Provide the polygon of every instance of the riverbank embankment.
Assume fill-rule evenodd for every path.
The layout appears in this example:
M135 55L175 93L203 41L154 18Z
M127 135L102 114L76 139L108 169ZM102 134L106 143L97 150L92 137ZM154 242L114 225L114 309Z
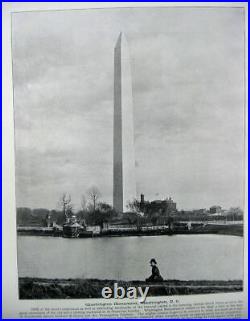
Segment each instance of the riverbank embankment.
M110 280L88 279L57 279L35 278L19 278L19 299L66 299L89 298L102 298L102 289L105 287L113 288L115 282L126 289L129 287L140 287L143 289L148 286L149 287L148 296L180 295L201 294L215 293L238 292L243 290L243 283L241 280L219 281L212 281L200 280L192 281L168 280L157 283L151 283L144 281L122 281Z

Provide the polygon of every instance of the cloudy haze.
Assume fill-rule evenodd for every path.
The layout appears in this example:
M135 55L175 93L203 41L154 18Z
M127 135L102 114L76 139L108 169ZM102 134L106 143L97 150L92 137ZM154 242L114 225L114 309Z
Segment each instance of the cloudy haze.
M126 34L130 50L133 86L137 196L144 192L146 200L171 196L177 203L177 209L202 208L217 204L227 208L231 206L243 206L243 134L244 112L244 11L239 8L166 8L84 10L18 13L12 16L15 127L16 145L16 188L17 206L56 208L60 195L64 192L71 193L76 209L80 203L80 197L90 185L98 186L102 194L102 200L112 203L113 85L113 69L114 45L121 30Z

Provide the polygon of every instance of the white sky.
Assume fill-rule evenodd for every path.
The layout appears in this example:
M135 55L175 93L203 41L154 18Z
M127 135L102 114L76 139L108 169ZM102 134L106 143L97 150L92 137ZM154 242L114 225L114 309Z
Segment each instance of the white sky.
M217 204L227 208L231 206L243 206L243 144L244 102L244 11L239 8L134 8L124 9L84 10L19 13L13 15L13 56L16 151L16 188L17 206L56 208L60 195L64 192L70 192L76 209L80 203L80 197L90 185L97 185L102 193L102 200L112 203L112 179L113 72L113 49L120 31L126 34L130 49L133 85L137 195L143 192L148 200L170 196L177 202L178 209L202 208Z

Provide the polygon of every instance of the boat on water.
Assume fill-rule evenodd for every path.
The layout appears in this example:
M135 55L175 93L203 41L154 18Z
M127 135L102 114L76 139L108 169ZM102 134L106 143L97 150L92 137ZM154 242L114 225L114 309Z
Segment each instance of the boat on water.
M68 222L70 223L65 223L63 226L63 237L74 238L80 237L79 236L80 232L83 227L80 224L76 223L72 223Z
M68 218L63 226L63 237L70 238L77 238L88 237L92 237L92 232L86 230L86 225L84 222L81 224L79 224L75 215L72 216Z

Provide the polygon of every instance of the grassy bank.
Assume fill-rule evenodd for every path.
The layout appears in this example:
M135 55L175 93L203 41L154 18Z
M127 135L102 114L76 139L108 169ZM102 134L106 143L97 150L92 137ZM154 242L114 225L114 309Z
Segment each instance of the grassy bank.
M169 280L154 284L141 281L132 281L128 282L124 281L90 279L53 279L31 278L19 278L19 299L63 299L86 298L102 298L101 292L103 288L107 286L113 288L115 282L118 282L119 286L123 286L126 289L131 286L136 287L142 287L143 289L147 286L151 287L149 288L148 296L180 295L197 294L235 292L242 291L243 287L243 282L239 280L225 281L187 281Z

